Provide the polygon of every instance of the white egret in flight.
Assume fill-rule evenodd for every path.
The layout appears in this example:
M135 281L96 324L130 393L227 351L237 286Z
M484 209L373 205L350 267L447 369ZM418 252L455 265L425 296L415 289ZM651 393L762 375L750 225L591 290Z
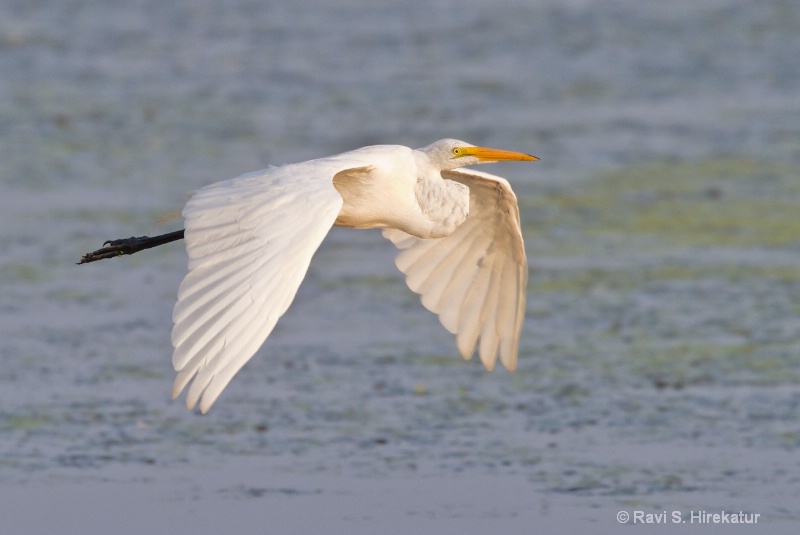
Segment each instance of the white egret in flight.
M491 371L498 358L509 371L516 368L519 338L525 311L527 265L515 195L506 179L463 167L504 160L531 161L539 158L522 153L477 147L458 140L444 139L418 150L396 145L371 146L319 159L267 169L206 186L193 194L183 209L186 230L160 236L113 240L109 246L84 256L81 263L135 252L185 237L189 271L181 283L173 313L173 364L177 373L172 394L175 399L190 382L185 403L190 410L199 402L201 412L206 413L230 381L263 343L291 303L307 271L311 258L332 226L384 229L382 234L400 249L396 262L411 290L419 294L423 305L438 316L444 327L456 336L458 351L469 360L476 348L483 365Z

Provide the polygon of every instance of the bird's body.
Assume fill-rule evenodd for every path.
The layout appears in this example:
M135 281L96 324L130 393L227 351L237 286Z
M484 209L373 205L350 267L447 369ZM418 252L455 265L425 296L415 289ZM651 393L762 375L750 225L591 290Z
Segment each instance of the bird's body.
M475 147L457 140L442 140L420 150L391 145L366 147L334 156L264 170L204 187L192 195L183 210L189 270L180 286L173 314L173 364L176 370L173 398L189 385L185 404L207 411L240 368L253 356L292 302L313 255L332 226L384 229L384 236L402 250L396 262L411 289L420 294L423 305L438 315L444 327L456 335L457 345L464 358L470 358L477 344L482 363L491 370L498 356L509 371L516 367L518 340L524 315L527 269L516 199L507 181L499 177L462 168L467 165L500 160L536 160L526 154Z
M343 206L334 224L354 228L394 228L421 238L439 238L449 235L466 219L469 209L469 188L457 182L442 179L440 171L427 165L427 154L398 146L373 146L354 151L348 154L373 163L339 172L333 178L333 184L343 199Z

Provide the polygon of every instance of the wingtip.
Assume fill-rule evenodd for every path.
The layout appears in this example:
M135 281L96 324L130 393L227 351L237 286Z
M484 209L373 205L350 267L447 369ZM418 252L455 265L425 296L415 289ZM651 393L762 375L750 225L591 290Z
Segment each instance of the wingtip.
M513 373L516 371L518 359L518 353L515 343L515 346L510 354L506 354L501 351L501 362L508 372Z
M200 401L199 405L199 409L202 414L208 413L217 398L211 399L205 394Z

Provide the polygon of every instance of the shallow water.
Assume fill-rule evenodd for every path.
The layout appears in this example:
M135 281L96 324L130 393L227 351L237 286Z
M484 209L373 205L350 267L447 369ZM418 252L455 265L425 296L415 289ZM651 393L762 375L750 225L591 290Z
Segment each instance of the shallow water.
M681 511L744 511L763 515L751 533L784 532L800 519L800 388L800 181L800 8L794 1L562 2L303 2L269 5L246 2L7 2L0 6L0 346L0 500L8 509L4 532L132 533L226 528L235 532L327 533L424 532L451 533L609 532L619 511ZM72 263L106 239L170 231L180 222L157 225L156 219L181 208L187 191L267 165L308 159L372 143L425 144L442 137L531 152L542 162L498 165L486 169L508 177L518 193L531 270L527 316L518 373L492 372L459 358L451 338L405 287L392 262L395 252L376 232L334 230L317 255L295 302L258 355L237 376L208 415L200 416L171 401L170 314L186 258L180 244L80 268ZM88 521L76 509L97 512Z

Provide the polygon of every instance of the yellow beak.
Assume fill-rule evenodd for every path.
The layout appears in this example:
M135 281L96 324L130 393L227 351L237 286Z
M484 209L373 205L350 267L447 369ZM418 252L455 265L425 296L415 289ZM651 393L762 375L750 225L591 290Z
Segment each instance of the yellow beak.
M524 153L504 150L481 147L465 147L461 149L461 156L473 156L487 162L504 161L536 161L540 158Z

